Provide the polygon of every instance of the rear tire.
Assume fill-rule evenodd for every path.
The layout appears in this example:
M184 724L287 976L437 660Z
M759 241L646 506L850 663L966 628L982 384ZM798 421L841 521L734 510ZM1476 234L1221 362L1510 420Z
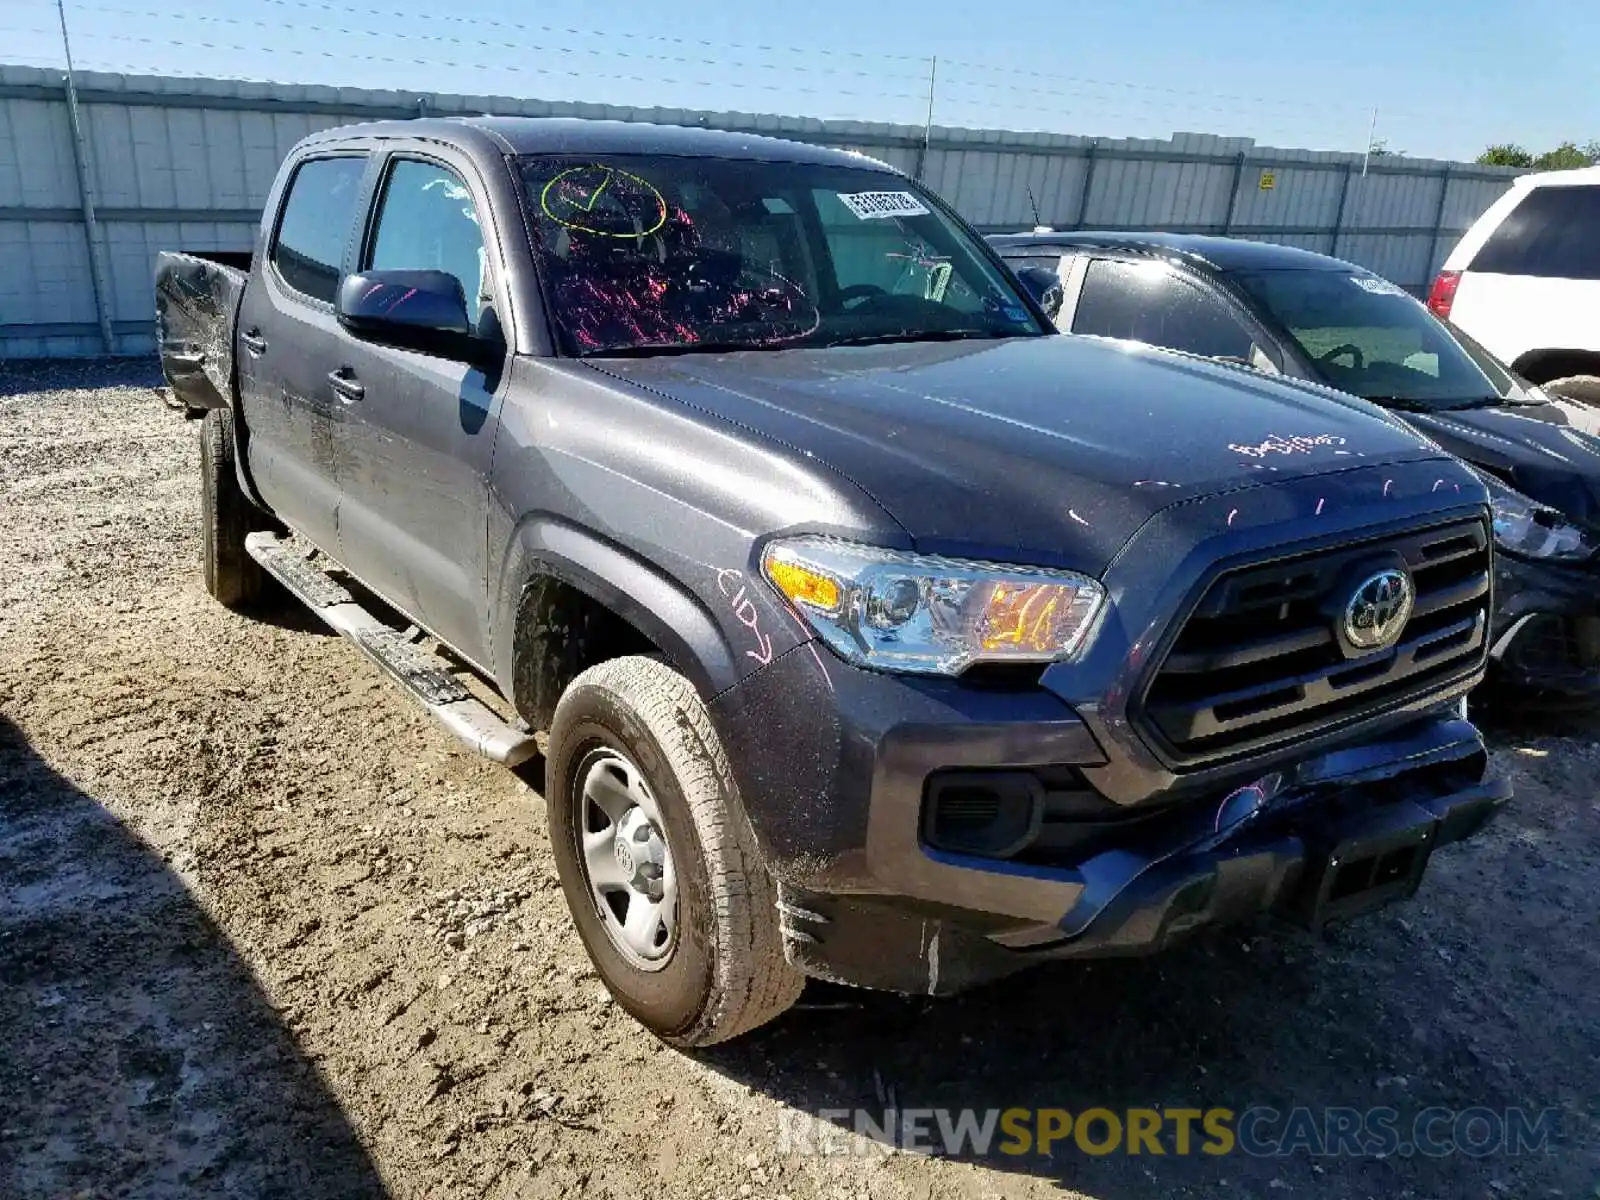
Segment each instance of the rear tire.
M208 410L200 425L201 522L203 574L207 591L224 606L235 610L259 598L265 585L265 574L245 549L245 537L252 529L266 526L264 516L251 504L238 483L235 461L232 413L225 409Z
M737 1037L777 1017L797 1000L805 980L784 958L773 883L761 859L710 716L688 680L657 659L629 655L589 668L570 683L556 708L547 753L546 787L553 850L572 918L598 973L619 1005L664 1041L680 1047L703 1047ZM629 941L624 920L635 903L645 903L649 934ZM648 866L651 859L663 865L669 898L664 905L657 886L653 899L628 879L661 879L663 868ZM610 865L613 838L626 835L635 854L616 852L617 874ZM646 864L643 877L633 872L635 863Z

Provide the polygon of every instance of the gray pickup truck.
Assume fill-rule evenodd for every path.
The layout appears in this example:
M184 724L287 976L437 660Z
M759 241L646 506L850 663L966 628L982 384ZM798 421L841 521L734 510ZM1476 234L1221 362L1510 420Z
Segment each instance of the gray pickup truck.
M668 1042L703 1046L753 1029L791 1005L807 975L916 993L948 993L1046 959L1151 952L1196 929L1271 911L1317 926L1413 893L1436 847L1472 834L1507 797L1461 704L1484 670L1493 568L1487 497L1478 478L1431 443L1354 399L1168 354L1056 335L1033 295L943 202L897 172L859 155L732 133L612 123L484 118L367 125L324 131L292 150L270 195L253 255L162 255L156 285L162 360L174 393L201 422L205 584L221 603L249 609L271 578L353 641L453 732L493 760L542 770L554 853L576 929L617 1001Z

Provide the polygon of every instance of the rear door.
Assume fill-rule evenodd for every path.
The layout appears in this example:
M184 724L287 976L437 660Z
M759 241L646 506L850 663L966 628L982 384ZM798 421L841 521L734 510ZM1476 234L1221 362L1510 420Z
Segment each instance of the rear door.
M334 314L334 300L349 249L353 245L370 156L359 151L308 158L294 167L260 265L239 306L236 352L252 474L263 497L281 519L324 551L337 554L339 487L332 428L334 399L328 374L336 365L342 335Z
M1279 367L1266 349L1272 342L1215 289L1190 276L1186 270L1160 260L1089 257L1071 312L1070 331L1075 334L1124 339L1273 370Z
M345 388L336 425L341 476L340 554L359 579L469 658L487 661L486 539L487 483L504 372L413 350L382 345L343 334L338 367L351 386ZM374 208L356 269L429 269L447 272L460 280L474 327L491 338L507 306L497 300L497 281L486 247L500 242L486 237L483 222L491 210L469 162L441 150L426 155L396 152L383 163Z
M1600 351L1600 185L1548 185L1532 187L1489 234L1465 267L1450 310L1450 318L1500 359L1512 363L1529 350L1564 349Z

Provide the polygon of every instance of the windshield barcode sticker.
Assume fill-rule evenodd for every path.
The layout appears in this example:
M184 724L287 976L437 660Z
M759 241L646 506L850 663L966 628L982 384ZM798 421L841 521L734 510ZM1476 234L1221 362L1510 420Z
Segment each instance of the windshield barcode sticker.
M1404 290L1384 279L1373 276L1351 276L1355 285L1370 293L1380 295L1404 295Z
M862 220L926 215L931 211L910 192L868 192L848 194L838 193L840 201L847 206L856 217Z

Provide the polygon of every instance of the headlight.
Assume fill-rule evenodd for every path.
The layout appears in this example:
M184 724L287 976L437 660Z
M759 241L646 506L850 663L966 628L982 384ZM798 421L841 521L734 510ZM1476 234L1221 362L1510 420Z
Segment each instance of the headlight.
M762 556L763 573L830 647L850 662L889 671L952 675L977 662L1044 662L1074 658L1086 646L1105 607L1105 591L1097 581L1075 572L1020 567L909 554L820 538L772 542Z
M1594 553L1595 545L1582 530L1566 521L1558 511L1543 505L1491 478L1484 477L1490 491L1495 543L1505 551L1528 558L1563 560L1585 559Z

